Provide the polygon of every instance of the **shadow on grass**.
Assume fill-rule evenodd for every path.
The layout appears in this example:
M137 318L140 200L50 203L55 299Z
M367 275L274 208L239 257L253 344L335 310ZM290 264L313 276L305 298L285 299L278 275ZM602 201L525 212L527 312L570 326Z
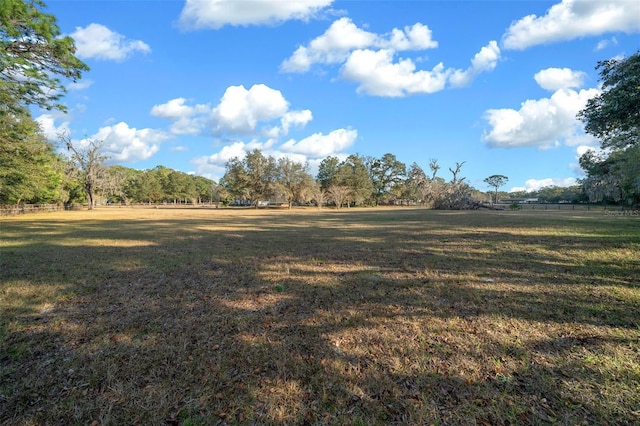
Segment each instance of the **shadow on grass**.
M639 260L630 254L640 245L636 223L592 218L403 210L292 214L256 213L180 218L162 213L162 219L60 221L40 220L7 223L1 260L3 301L0 392L0 419L3 423L202 424L452 424L633 423L638 421L640 366L637 361L640 318L637 313Z

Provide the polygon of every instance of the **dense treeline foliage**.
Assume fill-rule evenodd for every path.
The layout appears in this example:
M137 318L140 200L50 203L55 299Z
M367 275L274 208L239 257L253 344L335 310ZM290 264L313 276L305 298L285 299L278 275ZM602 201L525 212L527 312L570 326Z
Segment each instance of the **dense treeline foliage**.
M66 90L65 86L59 77L72 81L76 81L81 78L81 74L90 68L76 57L74 40L68 36L62 36L54 16L43 12L45 5L41 0L3 0L0 4L0 113L5 114L15 113L26 114L29 105L36 105L44 108L65 110L65 106L57 102L64 96Z
M17 204L25 202L53 203L65 199L65 164L55 152L53 145L43 137L29 110L29 106L36 105L43 108L64 110L64 106L58 103L65 92L65 87L60 78L75 82L88 67L75 56L74 40L70 37L61 35L54 16L43 12L44 3L38 0L1 0L0 5L0 204Z
M504 199L533 199L540 203L584 203L589 201L588 196L580 185L576 185L569 187L549 186L531 191L516 191L508 193L499 192L499 198Z
M461 175L463 162L448 169L451 175L448 181L438 175L440 167L435 159L430 161L428 175L416 162L407 167L392 154L386 154L378 159L353 154L342 160L331 156L322 160L315 178L311 175L307 164L298 163L288 158L273 158L257 150L247 153L243 159L235 158L228 162L225 175L219 182L200 176L196 176L161 166L146 170L138 170L117 165L107 166L101 163L94 167L81 166L71 158L65 158L54 152L53 147L40 136L38 144L23 155L32 157L31 168L23 168L24 173L18 173L13 166L1 168L0 181L5 182L0 193L0 204L37 203L114 203L130 204L145 203L177 203L229 205L252 205L256 207L269 202L291 206L295 204L323 206L328 204L343 207L401 204L420 205L437 209L461 209L477 207L479 203L490 201L495 195L493 191L483 192L469 186ZM536 191L498 192L498 200L517 199L535 199L542 203L585 202L589 199L580 186L566 188L551 186ZM15 163L21 161L22 155L4 156L0 154L0 162L9 159ZM78 156L86 156L88 152L79 150ZM91 200L87 189L87 185L91 186ZM3 170L15 170L9 174ZM97 148L101 144L89 145ZM32 158L40 158L38 163Z
M55 203L62 200L64 196L62 189L64 181L64 165L62 159L55 153L54 148L41 134L38 124L27 113L20 113L4 114L0 113L0 204L17 204L27 202Z
M601 141L601 152L588 151L580 159L580 164L588 176L581 183L592 201L606 201L619 202L629 205L640 204L640 50L625 59L613 59L599 62L596 68L600 70L603 93L589 100L585 109L577 115L585 124L585 131Z
M409 169L391 153L384 154L381 158L365 157L355 154L350 155L343 160L330 155L320 163L316 179L309 174L308 165L298 163L286 158L277 159L263 154L258 149L246 154L243 159L235 158L229 161L221 185L233 204L260 206L268 202L291 206L295 203L316 205L320 208L329 202L338 208L387 204L421 204L440 209L454 209L471 208L487 198L485 194L470 187L460 175L463 163L457 163L455 169L449 169L453 176L449 182L437 176L440 167L434 159L430 164L431 174L430 178L417 163L412 164Z

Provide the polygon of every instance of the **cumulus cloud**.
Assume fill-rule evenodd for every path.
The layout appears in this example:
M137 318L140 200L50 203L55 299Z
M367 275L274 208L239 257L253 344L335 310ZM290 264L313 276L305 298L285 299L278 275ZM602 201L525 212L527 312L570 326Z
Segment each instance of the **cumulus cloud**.
M193 106L186 105L186 98L175 98L163 104L158 104L153 106L150 112L151 115L166 119L172 121L170 128L170 132L178 135L183 134L196 135L200 133L206 124L207 116L211 109L208 105L200 104Z
M301 129L314 118L311 110L291 110L288 102L280 91L271 88L263 84L257 84L247 89L242 85L228 87L218 103L213 108L208 104L200 104L190 105L188 100L182 97L172 99L164 103L154 105L150 111L151 115L171 121L170 132L177 135L185 134L198 135L208 131L219 137L235 137L239 136L272 138L276 139L288 134L292 128Z
M314 17L321 11L332 4L334 0L299 0L293 1L271 0L249 0L245 1L231 0L187 0L179 18L179 24L186 29L218 29L226 25L237 26L260 25L274 25L289 20L301 20L305 21Z
M562 0L561 3L556 4L549 8L544 16L529 15L511 24L503 36L502 42L505 49L524 49L537 45L569 40L587 36L595 36L610 32L619 32L632 33L640 31L640 2L635 1L603 0L594 1L588 0Z
M575 71L568 68L549 68L540 71L534 75L534 78L540 87L546 90L553 91L561 89L577 88L582 87L586 74L581 71Z
M302 154L308 157L315 158L324 158L335 153L343 151L350 147L355 141L357 137L357 130L349 129L339 129L333 131L326 135L321 133L316 133L297 142L292 139L282 144L279 148L282 151L287 153Z
M516 147L537 147L542 149L557 146L562 142L568 145L589 145L597 143L594 138L584 133L582 123L576 119L577 113L585 107L588 100L601 93L599 89L594 88L588 89L574 90L574 88L581 86L584 78L584 73L568 69L548 68L535 74L534 78L540 86L548 90L556 90L550 97L522 102L519 110L509 108L493 109L487 110L484 117L492 128L484 133L483 139L489 146L505 148Z
M302 128L309 122L314 118L311 111L307 109L304 110L296 111L291 111L284 114L281 119L282 129L282 133L286 135L289 131L289 129L293 126Z
M215 130L219 132L241 134L249 134L254 132L259 121L265 122L281 117L288 111L289 105L281 92L262 84L253 85L248 91L244 86L231 86L227 88L220 102L214 109L212 113L213 119L216 124Z
M131 128L126 122L121 122L111 126L105 126L99 129L97 133L92 136L91 139L104 141L104 152L110 157L109 162L117 163L122 162L134 162L147 159L154 155L159 149L159 144L170 137L163 131L148 128L142 129Z
M577 179L572 177L567 178L554 178L534 179L530 179L526 181L524 187L513 187L509 192L523 191L530 192L539 190L543 188L552 186L563 187L569 187L577 185Z
M494 70L500 58L500 50L496 41L491 41L478 52L471 60L471 66L465 70L446 69L442 63L438 63L430 70L419 70L412 58L397 58L399 52L413 50L424 50L438 47L438 43L432 37L432 32L426 25L419 23L399 29L395 28L387 34L377 34L358 27L347 16L337 20L321 35L312 40L308 45L299 46L291 56L281 63L280 69L284 72L308 72L314 64L329 65L342 64L339 73L340 77L358 84L357 92L374 96L393 97L402 97L417 94L428 94L443 90L448 83L454 87L466 86L480 73Z
M463 87L469 85L474 78L479 74L483 72L491 71L496 67L500 57L500 50L496 41L492 40L477 53L471 61L471 66L465 70L456 70L452 72L449 79L452 86L455 87Z
M74 39L78 57L85 59L91 58L105 60L123 61L137 52L148 54L152 49L146 43L140 40L128 40L125 36L113 31L101 24L91 23L86 28L78 27L70 36Z
M357 92L376 96L393 97L399 97L416 94L424 94L433 93L444 89L449 74L442 63L437 64L432 70L416 70L416 64L410 59L402 59L394 63L394 51L387 49L383 49L376 51L367 49L353 51L342 68L341 75L345 79L359 83Z
M356 26L350 18L344 17L332 23L325 33L312 40L307 46L301 46L287 59L281 65L281 71L288 72L307 72L313 64L338 64L346 61L352 51L357 49L376 48L390 49L395 51L412 50L421 50L437 47L437 42L431 39L431 31L427 26L417 22L412 27L407 26L402 30L395 28L389 34L379 35L362 29Z
M516 110L507 108L486 110L485 117L492 129L483 135L483 140L491 147L509 148L516 147L530 147L547 148L558 146L563 140L568 143L583 134L581 123L577 121L576 114L585 107L587 100L600 93L598 89L589 89L577 91L568 89L560 89L553 93L551 97L534 100L527 100L522 103L520 109Z
M56 125L56 117L51 114L43 114L35 118L35 120L39 125L42 133L48 140L53 141L57 140L61 134L70 134L69 121L64 121L58 125Z

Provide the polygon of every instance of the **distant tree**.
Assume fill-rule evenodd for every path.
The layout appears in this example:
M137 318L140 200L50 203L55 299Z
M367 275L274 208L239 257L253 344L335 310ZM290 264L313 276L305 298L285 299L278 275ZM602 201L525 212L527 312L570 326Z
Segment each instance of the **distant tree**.
M322 160L320 164L318 169L318 173L316 179L320 184L320 185L323 190L327 190L327 188L336 183L335 178L339 168L340 161L337 157L329 156Z
M164 196L163 183L162 184L163 177L160 171L156 168L152 169L143 171L143 173L136 175L131 185L131 192L132 196L137 202L156 203L163 200Z
M318 209L321 209L330 196L328 192L323 189L320 183L316 181L309 189L309 195L311 200L315 201L316 205L317 205Z
M350 206L351 201L360 204L370 199L373 192L373 185L368 171L363 158L356 154L347 157L339 166L335 176L335 184L331 186L341 186L349 188L349 201L346 206Z
M423 169L415 162L411 164L407 173L407 177L405 183L405 191L403 196L412 201L426 203L424 193L424 189L428 183L428 179Z
M204 203L206 199L211 203L213 203L216 184L215 181L202 176L192 176L196 191L198 204Z
M335 204L339 210L346 202L347 206L352 193L352 189L347 186L341 185L333 185L328 188L327 192L330 198Z
M256 149L247 153L242 161L236 158L231 160L227 163L225 175L223 181L232 196L249 199L256 208L261 199L268 199L273 196L276 191L277 165L275 160L272 156L266 157L258 150Z
M197 199L197 191L195 183L191 176L181 171L171 170L168 174L165 181L164 191L168 199L173 201L174 204L180 201L188 202L189 200L194 201Z
M287 201L290 210L294 200L299 200L303 194L313 183L313 179L308 172L308 165L299 163L285 157L283 157L277 160L277 177L276 177L278 188Z
M466 178L459 176L462 168L465 162L457 163L455 168L448 168L452 174L452 178L450 182L445 182L439 178L434 178L432 182L433 204L433 208L437 209L454 210L473 208L475 203L471 196L472 188L465 182Z
M104 144L104 141L89 139L82 142L74 143L69 136L64 134L60 136L62 143L70 153L70 160L75 168L75 173L86 195L88 204L88 209L91 210L96 206L96 194L99 188L105 173L105 168L104 164L108 157L100 152Z
M438 164L438 163L437 159L430 159L429 167L432 172L432 174L431 179L434 180L435 179L438 172L441 167Z
M458 176L465 162L460 163L456 162L456 166L455 169L449 168L449 170L452 174L452 183L457 183L461 182L465 180L465 178L459 178Z
M497 205L498 201L498 190L501 186L505 185L508 181L508 177L503 175L492 175L484 179L484 182L495 189L495 196L494 201Z
M3 0L0 4L0 111L9 112L25 111L28 105L36 105L47 109L54 108L65 111L65 107L57 102L64 96L66 90L59 77L74 81L78 80L83 72L90 68L76 57L74 41L70 36L62 36L54 16L43 12L44 2L37 0Z
M118 165L106 167L101 188L102 193L107 199L111 199L112 201L121 202L128 204L132 201L132 186L137 176L143 172L137 170Z
M250 195L247 182L246 173L242 160L238 158L233 158L226 163L226 171L224 175L220 180L220 184L230 196L233 203L235 201L250 202Z
M395 155L388 153L377 159L371 159L369 166L370 178L374 192L374 198L377 204L381 202L394 191L394 187L400 186L404 181L406 173L406 165L397 159Z

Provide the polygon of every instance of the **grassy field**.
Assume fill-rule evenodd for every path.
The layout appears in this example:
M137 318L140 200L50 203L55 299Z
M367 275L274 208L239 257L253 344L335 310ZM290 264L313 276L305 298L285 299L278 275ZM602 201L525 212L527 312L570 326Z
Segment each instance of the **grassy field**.
M11 425L61 424L98 425L311 424L344 425L433 424L437 425L640 424L640 219L586 211L442 212L417 209L311 210L274 211L195 209L121 209L38 214L0 219L0 423Z

